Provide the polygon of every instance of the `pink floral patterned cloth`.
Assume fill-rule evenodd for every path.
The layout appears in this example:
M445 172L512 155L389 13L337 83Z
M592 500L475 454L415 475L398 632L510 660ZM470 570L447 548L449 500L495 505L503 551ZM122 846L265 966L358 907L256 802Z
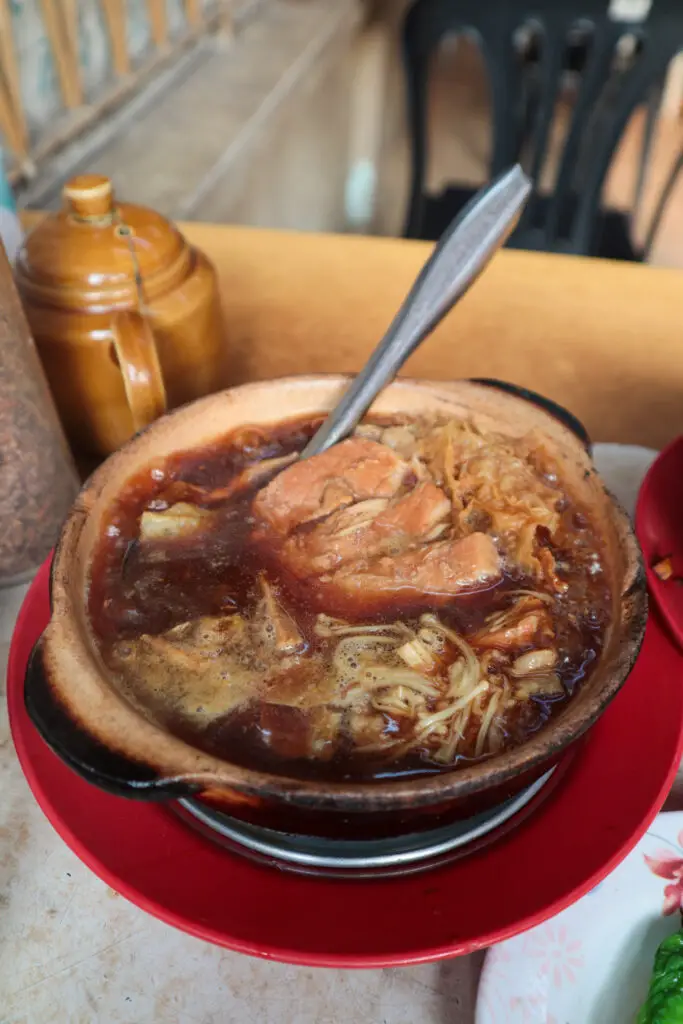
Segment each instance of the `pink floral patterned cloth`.
M664 900L662 914L671 915L677 910L683 910L683 830L678 835L678 851L672 845L671 849L663 849L656 851L653 856L644 855L645 862L652 873L659 877L670 881L672 883L664 887Z

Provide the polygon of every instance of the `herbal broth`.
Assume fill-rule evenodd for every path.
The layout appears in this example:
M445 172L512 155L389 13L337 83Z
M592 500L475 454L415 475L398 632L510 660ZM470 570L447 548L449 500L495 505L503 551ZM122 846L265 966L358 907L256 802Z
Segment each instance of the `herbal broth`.
M122 691L147 716L195 746L239 765L296 777L334 780L384 778L449 771L521 744L570 699L595 664L609 618L610 599L599 542L586 513L567 493L542 438L509 439L460 420L365 423L351 439L310 460L295 459L320 423L320 419L241 429L207 448L173 455L131 479L109 515L97 548L89 591L89 615L104 659Z

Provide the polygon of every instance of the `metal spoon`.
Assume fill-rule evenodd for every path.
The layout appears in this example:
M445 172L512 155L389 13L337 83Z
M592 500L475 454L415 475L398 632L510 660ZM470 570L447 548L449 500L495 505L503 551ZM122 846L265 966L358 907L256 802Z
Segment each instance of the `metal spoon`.
M508 236L531 189L531 183L520 167L516 165L474 196L443 234L386 333L363 369L357 376L301 454L302 459L319 453L348 436L360 421L380 391L394 378L405 361L438 324L470 286Z

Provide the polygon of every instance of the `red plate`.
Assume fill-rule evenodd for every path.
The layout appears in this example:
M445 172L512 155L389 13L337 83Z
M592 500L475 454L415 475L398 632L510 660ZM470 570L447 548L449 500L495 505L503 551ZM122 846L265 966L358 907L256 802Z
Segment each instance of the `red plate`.
M574 758L552 795L533 816L485 850L425 874L388 880L342 881L296 875L257 865L202 838L162 804L135 802L103 793L66 768L41 740L23 709L23 675L29 652L48 621L48 565L43 566L26 598L14 634L8 667L8 697L11 727L20 762L37 801L59 834L81 859L110 886L143 909L189 933L237 951L298 964L343 967L378 967L436 960L488 946L542 922L587 892L615 867L640 838L663 803L675 775L683 747L683 659L655 619L650 619L641 656L629 679Z

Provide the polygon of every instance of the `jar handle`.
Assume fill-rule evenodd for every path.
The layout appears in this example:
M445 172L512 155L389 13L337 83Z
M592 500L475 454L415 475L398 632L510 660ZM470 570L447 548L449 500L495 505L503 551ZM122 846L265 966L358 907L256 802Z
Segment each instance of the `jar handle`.
M135 433L143 429L165 412L167 407L167 397L154 336L148 320L138 312L126 311L116 314L111 325L111 333L115 352L122 375L127 401L131 412Z

